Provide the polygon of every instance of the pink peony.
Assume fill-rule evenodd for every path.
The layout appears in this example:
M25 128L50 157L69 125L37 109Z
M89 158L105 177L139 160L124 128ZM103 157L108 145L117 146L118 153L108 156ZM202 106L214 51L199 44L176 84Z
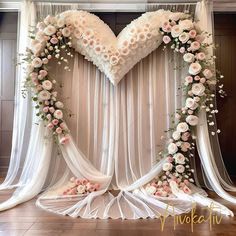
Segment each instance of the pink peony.
M163 42L166 44L168 44L171 40L171 38L170 37L165 35L163 38Z
M67 144L69 141L69 136L65 136L60 139L60 144Z

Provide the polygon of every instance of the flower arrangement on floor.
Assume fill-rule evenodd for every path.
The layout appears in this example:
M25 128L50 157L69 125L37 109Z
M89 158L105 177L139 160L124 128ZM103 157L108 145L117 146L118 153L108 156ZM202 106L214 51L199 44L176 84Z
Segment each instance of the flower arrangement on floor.
M70 187L63 191L63 195L76 195L87 194L96 191L98 191L100 187L100 185L96 183L91 183L89 180L85 179L80 179L73 177L70 180Z
M206 109L210 121L213 113L217 113L212 101L215 95L211 90L211 86L216 84L217 80L214 72L211 68L213 58L207 59L206 50L209 45L203 40L210 35L200 31L194 22L185 13L172 13L168 11L160 10L155 12L148 12L132 22L123 30L117 38L107 25L94 15L83 11L69 11L55 17L49 16L37 25L38 32L32 35L32 42L25 59L28 63L25 87L31 87L34 92L33 99L36 103L37 115L46 122L48 127L57 138L58 135L60 144L66 144L69 140L68 129L63 119L65 111L64 104L57 98L56 80L50 78L47 65L51 59L57 60L59 65L65 64L64 69L69 71L68 62L68 57L73 57L72 48L83 55L87 60L91 61L110 78L111 82L117 84L130 69L139 61L154 50L163 42L176 52L183 54L183 59L188 65L188 74L185 79L184 88L186 92L186 98L184 106L175 113L176 124L166 150L167 162L163 164L163 175L146 186L147 192L157 196L171 196L170 182L174 180L185 193L191 193L188 183L194 183L193 171L190 167L190 159L194 156L193 152L195 148L193 129L198 123L198 109ZM75 193L86 193L98 188L91 183L82 184L80 179L77 184L68 190L66 194ZM220 84L220 95L225 96ZM212 135L219 132L219 130L213 130ZM78 180L72 179L73 184ZM88 184L90 188L86 189ZM208 123L211 125L213 121Z

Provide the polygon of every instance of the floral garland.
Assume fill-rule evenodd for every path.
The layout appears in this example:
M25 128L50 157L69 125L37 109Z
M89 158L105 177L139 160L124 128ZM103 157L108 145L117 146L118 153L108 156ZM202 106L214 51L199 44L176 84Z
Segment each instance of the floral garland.
M184 62L188 63L189 69L184 83L186 94L185 106L175 113L176 125L174 129L166 151L167 162L163 164L163 175L158 179L147 185L146 189L148 193L158 196L171 196L171 189L169 185L170 181L175 181L182 190L186 193L191 193L189 186L190 183L194 183L193 174L193 169L190 168L190 159L194 156L192 152L195 148L193 129L198 123L198 113L199 109L206 109L210 118L212 113L217 113L212 102L214 95L210 86L218 81L211 70L212 64L206 56L206 49L209 45L203 42L205 37L209 35L200 31L192 20L184 18L182 13L173 13L169 19L163 22L160 29L153 29L150 24L144 24L144 34L141 29L139 35L145 36L137 39L132 32L138 30L134 28L129 29L132 37L128 41L124 41L121 49L112 49L106 46L101 47L99 39L94 36L94 32L90 30L81 30L85 21L84 14L81 14L82 19L73 21L69 18L66 19L48 16L41 22L37 26L38 32L31 34L32 41L30 49L27 49L27 54L25 59L28 63L27 70L27 78L25 83L25 87L29 87L33 89L34 95L32 99L36 103L35 108L38 109L37 115L46 122L47 126L55 137L59 137L59 143L66 144L69 140L69 131L63 119L65 114L64 104L58 99L57 88L57 82L49 77L48 70L48 62L53 59L57 60L58 64L65 64L64 69L69 70L67 57L73 57L72 49L73 45L73 38L78 39L77 46L90 48L94 50L98 53L102 53L103 60L111 66L117 66L124 63L125 59L128 54L126 48L130 45L135 45L134 49L138 51L139 42L147 40L153 50L158 45L150 43L156 40L157 35L161 33L164 44L169 45L174 52L182 53ZM219 94L224 97L224 92L220 84ZM213 131L212 135L220 132L219 130ZM213 126L213 120L208 125Z
M216 58L214 57L207 60L207 48L211 44L204 43L205 37L209 37L209 34L200 31L191 19L182 20L182 21L170 19L169 21L163 22L162 26L160 30L163 36L163 41L165 45L170 45L171 49L183 55L183 59L188 65L188 75L185 77L184 88L186 92L186 98L184 106L180 110L175 113L176 122L177 124L173 131L167 147L167 162L163 164L163 173L161 177L154 180L146 186L146 191L150 194L163 197L172 196L171 188L169 183L173 180L184 193L191 194L190 183L194 183L193 174L194 170L190 168L190 159L195 156L192 152L195 148L195 143L194 128L199 122L198 113L200 109L206 109L209 118L212 118L212 114L219 112L214 107L212 100L215 95L210 86L216 84L217 80L211 68L212 64L211 60ZM219 93L221 97L226 96L221 84L220 87ZM211 134L220 133L219 129L211 132ZM214 125L214 121L208 121L210 126ZM222 74L219 78L223 78Z

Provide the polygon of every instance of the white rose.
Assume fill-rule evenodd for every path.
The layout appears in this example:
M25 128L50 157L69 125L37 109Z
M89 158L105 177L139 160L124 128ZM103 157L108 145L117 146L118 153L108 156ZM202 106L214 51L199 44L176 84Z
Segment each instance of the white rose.
M178 25L174 25L171 30L171 34L173 38L174 36L174 38L179 36L183 31L183 29Z
M168 150L169 154L173 154L177 152L178 150L178 148L176 144L174 143L170 143L168 146Z
M198 123L198 117L194 115L188 115L186 118L186 122L190 124L192 126L196 126Z
M189 34L188 34L185 32L184 32L180 34L179 39L183 44L187 42L189 39Z
M185 171L185 167L182 165L177 165L176 167L176 171L180 173L183 173Z
M195 41L191 43L190 49L193 51L195 51L199 49L201 45L200 44L198 41Z
M54 115L54 117L58 119L62 119L63 118L63 114L61 110L56 110L53 115Z
M50 36L56 33L56 28L54 27L55 26L49 25L44 29L44 33L49 36Z
M41 43L37 43L31 46L31 50L33 51L34 55L38 55L41 51L42 53L43 47L43 45Z
M190 20L186 20L188 19L179 21L179 26L184 30L191 30L193 27L193 22Z
M164 171L168 171L172 169L173 165L170 163L164 163L162 168Z
M213 73L210 71L212 70L206 69L203 71L204 76L208 79L211 79L209 78L213 77Z
M177 129L176 127L177 131L184 133L182 132L185 132L189 130L189 127L187 123L185 122L181 122L177 125Z
M52 89L52 85L51 81L47 80L46 80L42 82L42 85L43 89L47 90L51 90Z
M78 194L82 194L85 193L86 187L85 185L78 185L77 190Z
M42 22L38 22L36 28L40 30L45 30L43 29L47 26Z
M191 63L189 67L189 73L192 75L198 75L196 74L200 73L201 69L202 69L201 65L197 62L193 63Z
M35 36L36 40L39 40L37 41L41 42L45 41L46 36L47 37L44 33L45 32L39 31L38 31Z
M157 190L156 187L152 186L147 186L146 188L146 192L149 194L153 195Z
M67 27L66 27L62 29L62 35L65 37L69 37L71 33L71 30Z
M38 96L39 100L45 101L43 100L49 100L51 95L48 91L44 90L43 90L39 92Z
M179 131L174 131L172 135L173 139L175 140L179 140L181 135Z
M41 67L43 63L41 59L37 57L33 59L32 62L32 66L36 68L37 68Z
M182 13L172 13L169 17L169 19L176 21L178 21L182 15Z
M191 109L194 110L198 107L198 105L195 100L191 98L187 98L185 104L186 107Z
M58 101L55 103L55 106L60 109L64 107L64 104L62 102Z
M176 153L173 158L174 158L176 163L179 164L185 164L185 156L184 155L180 153Z
M192 85L192 89L191 90L194 95L198 96L202 96L203 95L205 90L205 86L201 83L195 83Z
M195 57L194 54L190 53L185 53L187 54L184 54L183 58L185 62L189 62L187 63L193 62Z
M60 18L57 20L57 26L60 28L64 26L65 24L65 23L64 19Z
M52 16L48 15L44 20L44 22L46 25L51 24L57 23L56 22L56 18Z

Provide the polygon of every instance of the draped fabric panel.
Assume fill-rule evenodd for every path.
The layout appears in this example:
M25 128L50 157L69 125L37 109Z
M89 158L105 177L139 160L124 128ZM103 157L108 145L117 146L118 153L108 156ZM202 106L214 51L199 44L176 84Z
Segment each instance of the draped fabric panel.
M181 214L190 210L194 201L206 206L210 205L212 201L202 189L192 186L193 194L189 196L181 192L173 185L173 196L166 198L158 198L148 194L145 190L145 185L160 174L166 158L160 159L159 152L165 149L166 141L170 134L165 132L174 124L171 116L177 108L181 107L184 100L182 92L181 83L186 71L182 64L182 59L171 52L159 48L137 64L123 79L118 86L114 87L105 76L96 69L94 65L84 60L82 56L75 53L74 59L70 61L71 72L66 72L54 63L50 64L51 77L57 79L61 97L67 108L66 122L70 130L70 142L65 145L57 145L40 120L34 115L35 111L30 100L30 95L25 99L16 98L20 108L15 109L15 126L13 150L17 150L12 157L8 175L5 181L0 187L2 189L18 187L11 198L7 201L0 204L0 210L4 210L30 199L44 191L37 201L37 205L49 211L74 217L93 218L125 218L132 219L149 217L154 218L164 214ZM215 176L212 164L211 146L201 140L208 140L210 135L206 132L200 132L200 126L198 131L200 139L198 141L201 159L213 188L220 196L225 196L224 192ZM93 182L101 184L99 191L86 195L66 196L62 195L63 190L70 184L69 179L73 176L80 178L86 178ZM27 25L35 15L42 16L49 13L48 10L39 15L41 5L35 12L35 4L29 6L34 10L32 16L28 18L22 18L21 26ZM218 203L214 203L221 207L222 213L230 216L234 213ZM24 77L19 75L17 95L19 96L20 85ZM198 16L204 8L204 3L198 3ZM175 205L175 212L171 209L166 209L168 204ZM26 33L21 35L20 41L26 40ZM25 3L24 10L28 9L29 5ZM234 202L234 198L228 197L227 199ZM61 11L62 6L54 9ZM207 19L205 14L200 20ZM114 190L120 190L117 196ZM26 117L21 115L26 110ZM24 140L18 139L25 136ZM23 32L27 32L26 26Z

